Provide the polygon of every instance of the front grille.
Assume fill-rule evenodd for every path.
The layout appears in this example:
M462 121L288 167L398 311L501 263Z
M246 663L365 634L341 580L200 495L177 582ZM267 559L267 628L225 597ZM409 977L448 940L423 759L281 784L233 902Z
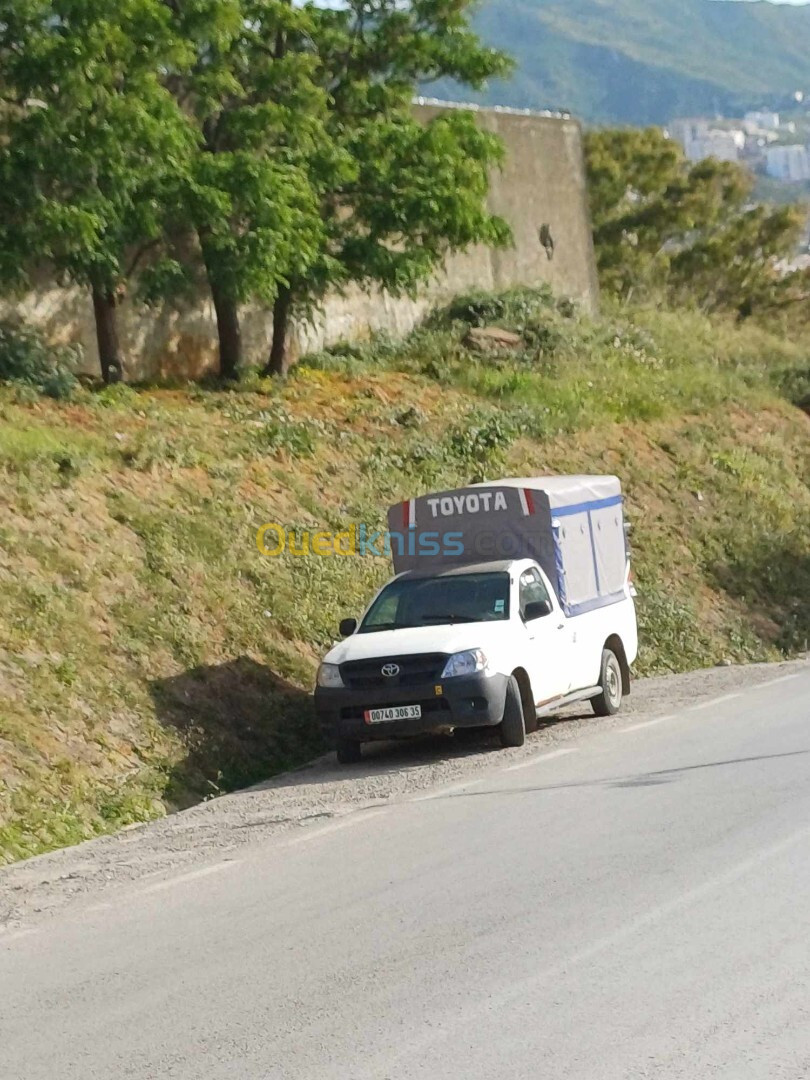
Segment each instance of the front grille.
M352 689L365 690L416 686L435 683L439 680L448 658L447 654L419 654L417 655L385 657L346 662L340 666L341 676L346 686ZM382 668L391 664L399 666L399 674L392 677L382 675Z

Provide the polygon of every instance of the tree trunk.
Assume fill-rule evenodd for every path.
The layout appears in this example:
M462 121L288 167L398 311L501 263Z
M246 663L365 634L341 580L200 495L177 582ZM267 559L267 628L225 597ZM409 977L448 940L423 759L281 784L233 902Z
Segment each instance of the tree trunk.
M269 359L263 374L272 375L284 375L286 366L287 343L292 297L291 290L281 285L276 298L273 311L273 340Z
M230 380L237 380L242 358L242 344L238 304L215 280L209 280L216 315L219 345L219 371L222 378Z
M204 230L200 230L198 234L208 283L216 314L219 350L219 374L223 379L237 380L242 358L242 343L238 302L227 289L224 289L215 272L216 254L210 251L206 243L206 235Z
M117 322L117 301L114 293L93 285L92 294L98 348L101 371L104 383L108 385L122 381L123 368Z

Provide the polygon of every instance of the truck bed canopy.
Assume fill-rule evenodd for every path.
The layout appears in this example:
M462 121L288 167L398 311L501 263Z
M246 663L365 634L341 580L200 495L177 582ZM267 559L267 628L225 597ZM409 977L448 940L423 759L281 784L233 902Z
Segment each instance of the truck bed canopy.
M566 614L574 615L624 599L628 568L628 558L620 480L613 476L554 476L529 479L508 479L425 496L395 505L388 513L391 552L396 572L445 570L450 567L524 558L536 559L548 577Z

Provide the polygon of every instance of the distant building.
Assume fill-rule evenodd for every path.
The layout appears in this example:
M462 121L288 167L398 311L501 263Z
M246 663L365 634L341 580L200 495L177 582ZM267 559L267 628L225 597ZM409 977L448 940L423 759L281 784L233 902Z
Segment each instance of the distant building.
M745 144L745 139L741 132L733 131L712 130L704 137L693 142L687 149L687 154L691 161L698 161L708 158L729 162L738 162L740 158L740 153Z
M686 155L691 162L696 162L709 158L727 162L738 162L745 145L745 135L739 131L729 131L718 129L711 129L699 137L688 140L683 144Z
M744 120L746 127L750 126L753 129L752 134L756 131L777 131L780 127L780 114L770 110L761 110L759 111L752 111L745 114Z
M705 136L711 128L711 122L704 118L685 118L673 120L669 126L669 132L672 138L679 142L685 149L688 144Z
M803 181L810 180L810 153L804 145L791 145L769 146L766 151L766 173L773 178L784 181Z
M746 133L739 129L714 127L712 122L704 118L673 120L669 127L670 135L682 145L689 160L695 162L711 157L722 161L737 162L746 144Z

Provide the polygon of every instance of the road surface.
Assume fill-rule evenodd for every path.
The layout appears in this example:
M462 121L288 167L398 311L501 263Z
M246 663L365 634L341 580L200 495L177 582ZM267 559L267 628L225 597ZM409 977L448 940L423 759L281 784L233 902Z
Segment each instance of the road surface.
M203 865L89 894L44 918L21 919L0 936L0 1076L5 1080L163 1080L490 1080L618 1080L622 1078L805 1080L810 1076L810 667L803 665L677 709L588 726L558 745L537 741L519 756L489 755L487 765L458 781L235 850Z

